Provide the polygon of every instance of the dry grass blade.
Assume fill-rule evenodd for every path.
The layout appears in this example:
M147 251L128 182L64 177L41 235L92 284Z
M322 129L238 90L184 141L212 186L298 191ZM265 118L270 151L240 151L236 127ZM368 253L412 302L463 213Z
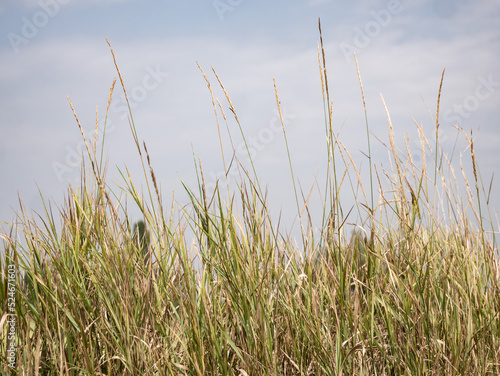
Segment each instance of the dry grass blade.
M114 51L108 39L106 38L107 43L110 48L114 63L116 69L118 73L122 87L126 100L127 104L128 102L128 98L124 82L123 78L119 69L119 68ZM114 88L114 84L113 82L113 86Z
M321 50L322 56L322 61L323 71L325 90L327 99L327 103L330 103L329 91L328 86L328 82L326 64L325 52L324 49L323 42L320 19L318 19L318 24L320 39Z

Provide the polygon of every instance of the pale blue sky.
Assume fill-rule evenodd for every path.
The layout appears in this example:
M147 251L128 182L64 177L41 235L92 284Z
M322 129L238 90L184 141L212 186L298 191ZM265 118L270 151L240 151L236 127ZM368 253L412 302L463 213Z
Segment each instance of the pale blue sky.
M371 131L383 141L387 142L387 120L379 93L385 98L401 148L406 133L418 155L417 134L413 119L422 124L427 136L432 139L437 96L441 72L446 67L441 106L441 136L444 151L452 155L456 135L455 124L476 135L475 144L483 178L487 183L496 172L493 188L498 186L500 154L500 1L405 0L344 2L324 0L283 1L217 0L168 1L100 0L21 0L0 2L0 222L13 220L18 190L28 207L42 210L38 190L60 204L68 181L76 182L79 176L78 156L81 137L65 96L70 97L86 131L95 125L95 107L103 117L110 87L116 73L105 37L113 46L134 107L133 112L140 139L146 141L167 205L174 189L179 200L184 201L179 176L193 186L196 182L192 151L201 156L207 181L214 182L222 170L217 132L209 93L196 61L209 73L212 64L226 85L248 138L253 141L252 151L262 183L267 184L272 207L290 218L296 213L283 138L276 125L276 108L272 78L276 79L287 122L288 136L297 178L306 192L313 185L315 175L322 176L325 151L322 95L317 63L318 20L321 16L336 128L344 124L340 136L365 174L367 170L365 129L362 104L352 52L356 50L364 84ZM121 91L118 85L109 117L112 124L105 143L110 157L109 179L118 178L116 167L129 166L140 183L139 165L124 112ZM390 168L386 147L373 140L373 162L380 167ZM217 88L214 74L208 74L216 94L227 109L223 93ZM455 150L456 165L466 144L460 141ZM241 141L233 120L229 121L238 147ZM500 208L498 195L493 196L494 209ZM469 165L469 157L464 153L464 164Z

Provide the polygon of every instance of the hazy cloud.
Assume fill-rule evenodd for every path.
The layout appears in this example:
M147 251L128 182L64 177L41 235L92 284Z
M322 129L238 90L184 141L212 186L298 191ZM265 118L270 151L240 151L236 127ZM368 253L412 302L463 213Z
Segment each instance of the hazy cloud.
M210 67L215 67L232 99L246 135L256 139L256 164L277 206L293 212L286 203L293 199L288 175L278 176L274 171L288 171L282 134L267 131L274 120L276 107L272 79L276 79L281 102L289 115L287 136L293 152L292 159L303 188L309 190L324 160L324 116L318 68L316 14L302 23L281 21L275 27L279 29L300 28L311 43L297 46L286 32L274 40L266 37L266 32L274 32L272 28L243 42L233 34L236 26L202 18L189 21L202 24L212 32L172 37L167 29L154 28L147 38L111 38L125 84L134 103L133 113L140 139L146 141L164 191L182 192L178 175L185 179L194 178L192 148L201 156L207 178L218 174L221 168L219 143L210 95L196 61L204 68L228 116L230 111ZM371 131L383 140L387 134L387 118L379 96L382 92L388 106L397 136L416 135L414 119L432 136L438 88L442 70L446 68L441 107L444 148L452 149L456 131L444 117L459 119L462 127L476 130L481 126L476 147L487 161L484 174L491 175L499 158L497 148L500 92L495 86L500 79L498 29L493 27L499 19L491 1L462 3L447 19L434 12L430 1L426 14L414 3L396 15L362 48L355 45L356 27L363 31L367 23L376 20L368 10L334 23L328 13L321 18L333 104L334 125L357 163L365 159L360 150L365 150L363 109L355 66L339 48L343 41L355 46L362 75ZM81 137L66 99L69 94L85 129L90 131L95 124L96 104L102 120L112 79L117 76L104 35L73 34L69 25L67 33L46 38L45 33L15 56L7 45L0 51L0 128L2 135L0 142L0 221L11 217L10 205L16 206L18 188L27 205L39 206L37 182L41 191L55 198L61 197L66 183L60 181L53 168L54 161L72 168L65 176L72 182L78 179L77 157ZM109 117L116 127L106 140L110 158L110 175L116 176L115 167L127 164L134 174L137 161L123 108L123 95L118 81ZM387 163L384 146L376 142L373 146L374 160L377 164ZM491 93L481 89L481 101L475 94L478 86L491 75ZM330 6L328 1L311 0L306 4ZM238 7L231 15L244 18L244 9ZM380 8L373 7L373 12L381 12L386 4L379 1ZM124 26L111 22L109 30ZM156 70L158 81L150 79ZM230 117L229 127L236 130ZM465 112L459 106L473 110ZM238 132L233 132L237 144Z

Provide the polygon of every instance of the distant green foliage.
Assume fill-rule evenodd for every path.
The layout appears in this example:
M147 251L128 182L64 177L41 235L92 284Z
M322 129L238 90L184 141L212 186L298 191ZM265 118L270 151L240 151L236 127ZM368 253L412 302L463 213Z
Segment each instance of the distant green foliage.
M151 261L151 256L149 250L150 238L149 231L147 230L145 222L142 220L138 220L133 226L132 235L133 233L133 243L137 250L139 250L145 265L149 265Z

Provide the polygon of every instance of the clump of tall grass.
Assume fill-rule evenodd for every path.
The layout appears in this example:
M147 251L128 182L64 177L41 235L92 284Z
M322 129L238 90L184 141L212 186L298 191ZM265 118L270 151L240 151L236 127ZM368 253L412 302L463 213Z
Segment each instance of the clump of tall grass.
M130 112L131 131L144 172L146 195L140 194L127 169L121 172L124 186L112 188L106 181L106 166L95 140L81 132L88 150L80 187L68 187L65 204L55 212L48 202L37 221L23 205L17 221L3 237L1 300L7 302L7 265L14 265L18 272L16 296L17 344L16 370L7 367L7 304L1 308L0 359L4 373L35 375L354 375L500 374L500 265L493 221L484 219L487 208L471 137L465 134L474 169L472 180L462 171L467 193L465 201L458 193L455 173L440 150L437 136L434 147L426 140L421 125L417 124L424 161L417 165L408 146L402 151L396 147L392 123L387 115L393 171L380 171L371 159L369 127L366 120L370 181L367 195L356 164L335 133L323 45L320 38L318 54L324 101L328 164L321 235L315 238L308 212L308 201L299 202L290 152L288 156L302 234L301 247L272 222L266 197L252 162L250 170L236 160L229 164L221 141L224 169L239 168L241 178L235 191L219 185L212 191L207 191L201 161L197 167L199 185L193 190L185 185L191 205L165 207L145 142L141 144ZM355 207L362 219L351 232L339 195L345 179L357 180L364 194ZM232 112L232 120L228 119L205 74L220 134L219 122L235 121L245 136L231 99L214 70ZM143 220L133 225L119 192L126 193L142 213ZM435 128L439 137L439 98ZM438 193L444 198L442 208L434 199ZM125 97L125 84L114 59ZM107 110L115 88L112 84ZM432 161L424 159L431 149ZM363 104L365 100L358 68ZM277 88L276 101L281 114Z

